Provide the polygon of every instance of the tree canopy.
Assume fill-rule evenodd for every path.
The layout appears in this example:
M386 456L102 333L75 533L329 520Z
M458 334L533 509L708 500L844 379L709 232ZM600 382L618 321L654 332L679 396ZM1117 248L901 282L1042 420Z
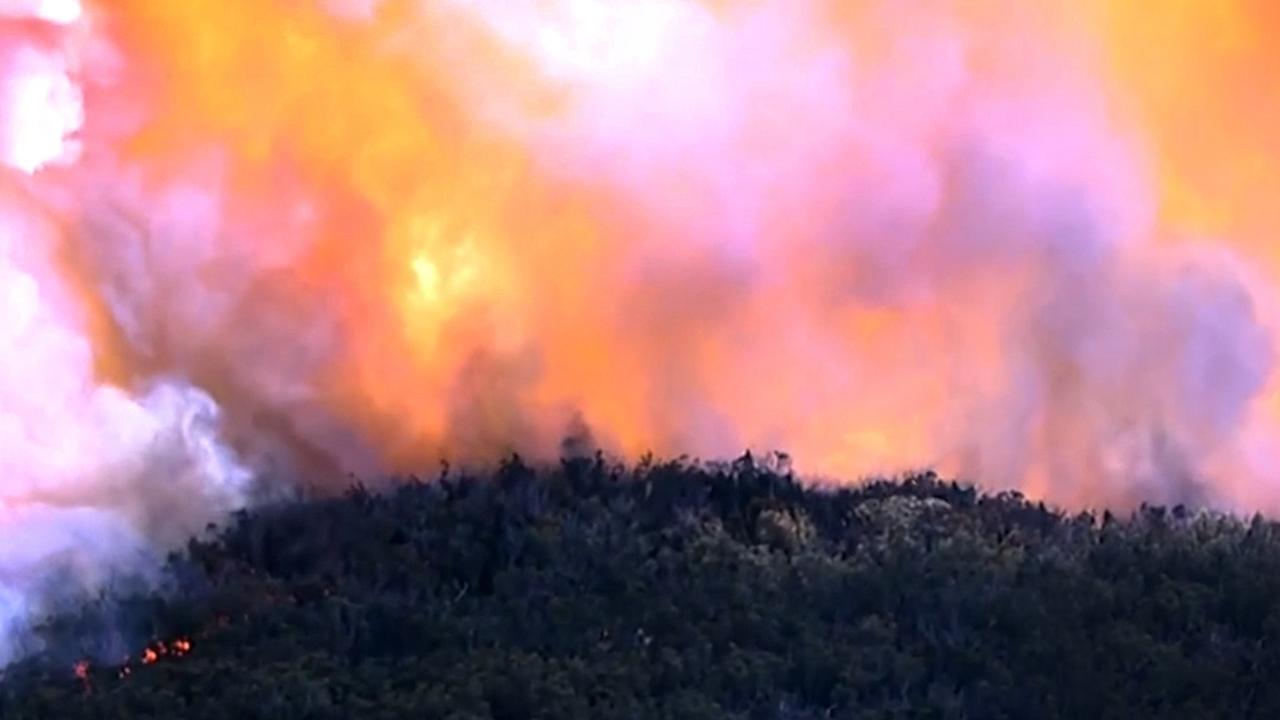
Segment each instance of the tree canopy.
M841 489L810 488L793 477L784 463L746 458L724 466L664 461L623 468L596 456L536 470L513 458L491 476L407 480L375 494L358 485L343 497L282 504L245 513L170 559L165 589L113 591L50 619L39 631L47 650L8 668L0 685L0 718L44 718L335 719L719 718L801 720L824 718L1200 718L1280 716L1280 534L1276 522L1145 506L1125 517L1063 513L1012 493L986 494L928 473Z

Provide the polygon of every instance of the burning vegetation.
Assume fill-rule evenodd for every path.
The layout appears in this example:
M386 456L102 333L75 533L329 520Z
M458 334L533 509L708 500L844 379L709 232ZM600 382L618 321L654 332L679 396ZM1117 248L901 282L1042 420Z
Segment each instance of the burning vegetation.
M193 644L189 638L180 637L168 642L156 641L148 644L136 657L126 656L118 665L96 668L92 660L84 659L76 661L72 667L75 678L80 681L86 693L91 693L93 688L93 676L96 670L103 672L114 671L117 679L124 680L134 675L136 667L146 667L165 661L177 660L186 657L192 652Z
M174 639L171 643L159 641L147 646L138 658L141 665L150 665L169 658L177 659L184 657L191 652L192 646L191 641L185 638ZM130 662L127 658L121 671L127 674L130 669Z

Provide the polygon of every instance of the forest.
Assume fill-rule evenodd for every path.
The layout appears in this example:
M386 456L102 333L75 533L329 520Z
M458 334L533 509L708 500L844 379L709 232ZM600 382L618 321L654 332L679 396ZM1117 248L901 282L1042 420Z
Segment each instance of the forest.
M124 581L49 618L37 631L43 650L6 669L0 684L0 716L8 720L107 718L230 720L445 718L452 720L593 719L1052 718L1280 718L1280 524L1260 517L1244 518L1183 508L1143 506L1130 513L1065 513L1010 492L989 493L924 472L847 487L817 487L797 479L784 456L746 457L725 464L648 460L625 466L596 455L536 468L514 457L483 478L444 470L430 479L405 478L373 490L357 484L343 496L277 504L240 514L170 557L161 582Z

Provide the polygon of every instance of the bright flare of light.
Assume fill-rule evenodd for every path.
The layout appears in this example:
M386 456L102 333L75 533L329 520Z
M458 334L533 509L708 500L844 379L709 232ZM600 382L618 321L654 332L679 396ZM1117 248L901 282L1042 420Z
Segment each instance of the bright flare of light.
M672 42L694 29L706 26L706 11L699 4L685 0L618 0L614 2L585 0L450 0L477 14L505 41L534 57L541 71L553 82L627 84L666 70L666 55Z
M0 17L9 17L20 18L33 17L64 25L74 23L82 17L83 9L79 0L0 0Z
M82 99L78 88L69 77L64 62L56 55L27 48L18 49L11 61L13 68L0 84L0 104L9 109L4 118L4 134L0 141L4 161L11 166L30 173L51 161L69 162L73 161L78 145L69 137L79 129L83 121Z

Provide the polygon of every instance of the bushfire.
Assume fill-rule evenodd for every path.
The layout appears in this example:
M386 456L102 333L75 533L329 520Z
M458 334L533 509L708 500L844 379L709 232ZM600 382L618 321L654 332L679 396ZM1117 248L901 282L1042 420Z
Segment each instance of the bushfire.
M546 461L568 452L732 458L746 449L789 452L804 476L841 482L923 466L1074 507L1184 501L1243 510L1280 510L1280 374L1277 369L1280 204L1280 49L1264 31L1280 21L1280 6L1243 0L1118 3L1096 0L927 4L875 0L24 0L0 4L0 458L3 537L39 539L0 543L0 591L21 598L0 625L19 628L42 608L51 558L69 558L86 586L174 546L258 498L344 487L350 478L422 471L445 459L476 467L514 453ZM3 638L0 663L20 648Z
M177 660L185 657L193 651L193 643L189 638L180 637L169 641L155 641L147 645L137 657L136 664L140 666L149 666L167 660ZM91 693L93 688L93 666L90 660L84 659L73 664L73 673L77 680L82 683L86 693ZM134 675L135 661L132 656L125 656L116 669L116 677L122 681Z

